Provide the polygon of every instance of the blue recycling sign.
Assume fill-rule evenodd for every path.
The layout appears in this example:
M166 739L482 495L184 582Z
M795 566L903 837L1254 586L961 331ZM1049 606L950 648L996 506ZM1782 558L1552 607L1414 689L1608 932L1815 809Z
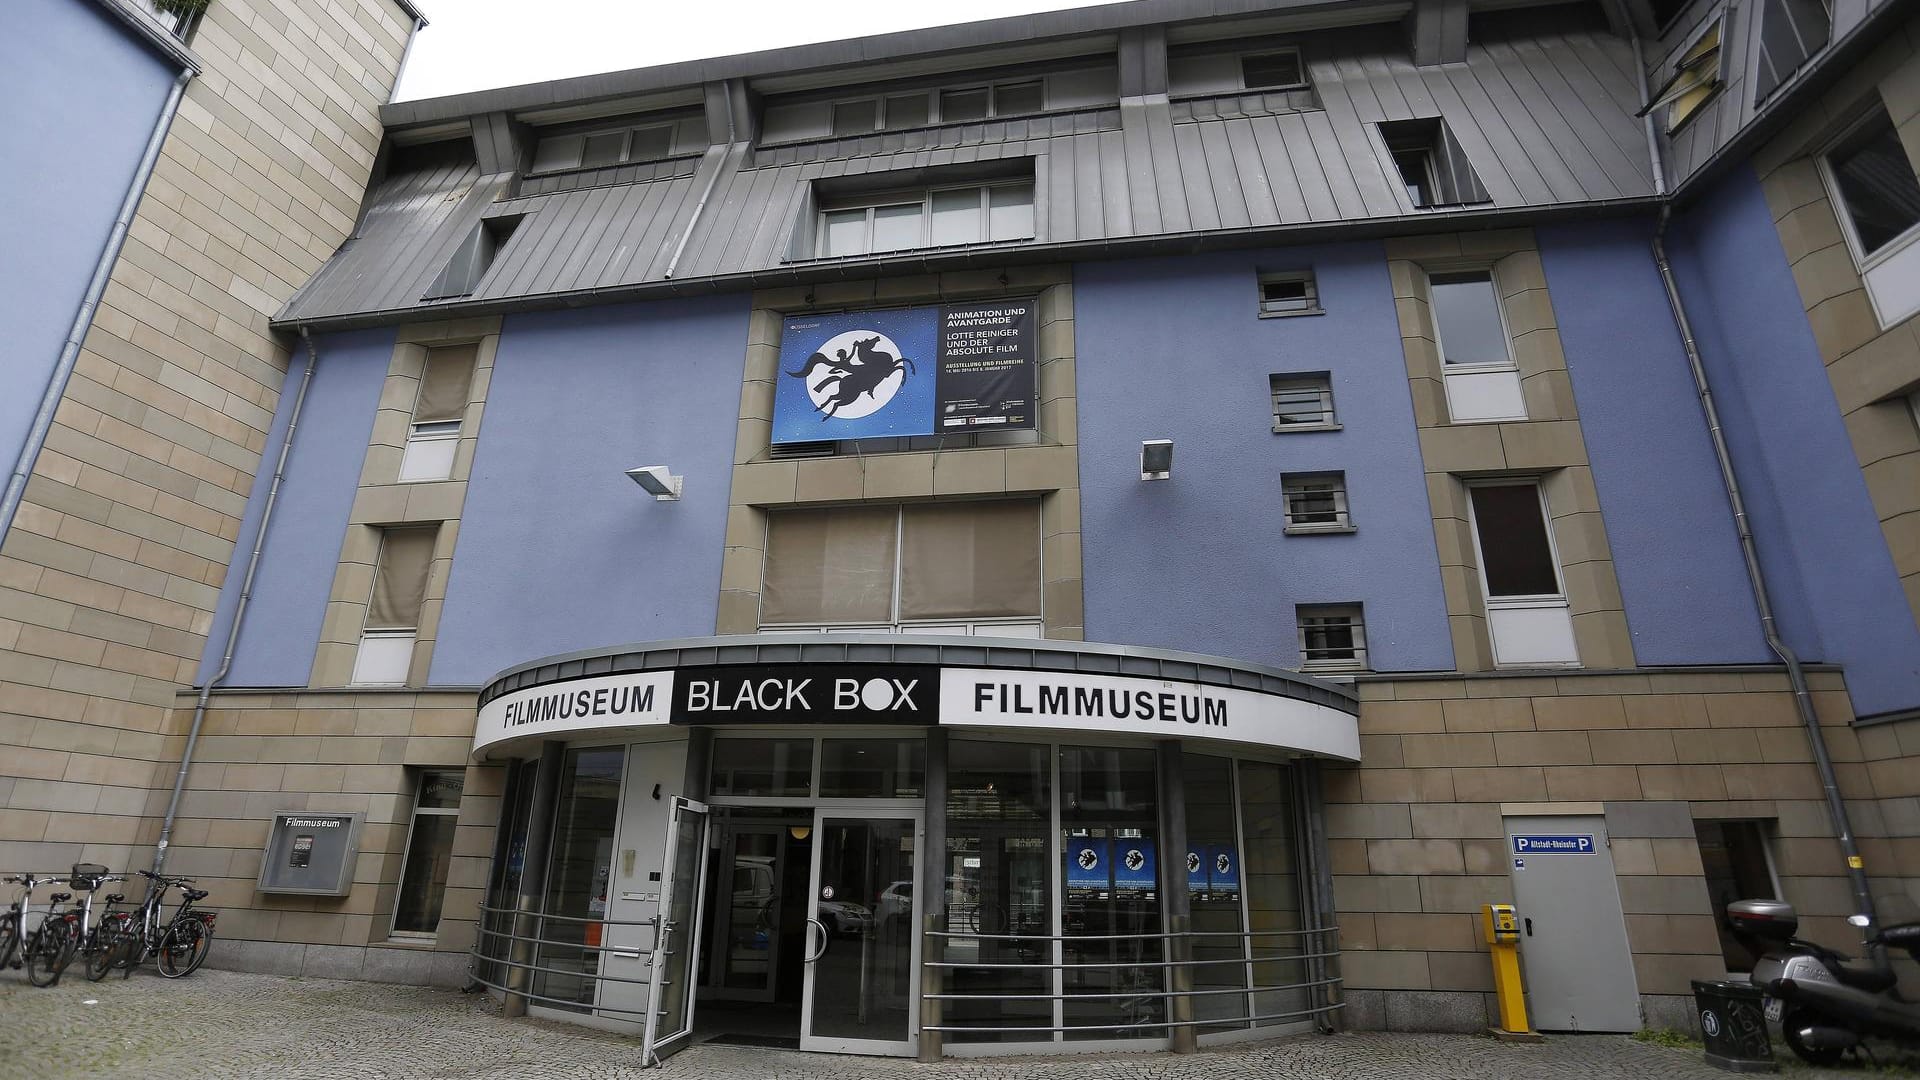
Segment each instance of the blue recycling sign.
M1563 835L1513 835L1512 848L1514 854L1519 856L1557 854L1593 854L1598 850L1593 834L1567 834Z

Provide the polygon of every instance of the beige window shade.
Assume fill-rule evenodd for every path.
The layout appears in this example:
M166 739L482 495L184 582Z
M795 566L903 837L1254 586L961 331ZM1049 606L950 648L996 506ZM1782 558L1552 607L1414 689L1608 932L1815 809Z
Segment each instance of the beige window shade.
M770 515L762 594L762 624L892 621L892 588L896 551L897 509L890 507L784 512Z
M385 529L377 564L373 589L366 625L367 629L403 629L417 627L437 534L436 528Z
M416 423L455 421L463 418L469 399L477 349L474 344L429 349L428 355L413 418Z
M983 617L1038 616L1041 608L1039 509L1036 502L971 502L904 507L903 511L899 620Z

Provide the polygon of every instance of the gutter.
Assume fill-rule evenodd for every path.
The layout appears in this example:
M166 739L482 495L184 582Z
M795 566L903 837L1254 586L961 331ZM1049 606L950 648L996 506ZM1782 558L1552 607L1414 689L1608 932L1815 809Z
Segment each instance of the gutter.
M185 87L199 70L188 60L172 84L116 216L35 415L0 499L0 538L6 535L16 514L33 467L51 429L54 416L75 367L79 353L122 250L127 235L184 94ZM106 6L130 19L118 6L110 3Z
M228 627L222 661L216 672L201 684L185 746L164 817L151 868L156 875L162 870L199 736L202 730L209 700L216 685L225 679L231 668L274 509L293 447L300 416L317 363L317 351L307 327L298 330L308 356L264 506L235 610Z

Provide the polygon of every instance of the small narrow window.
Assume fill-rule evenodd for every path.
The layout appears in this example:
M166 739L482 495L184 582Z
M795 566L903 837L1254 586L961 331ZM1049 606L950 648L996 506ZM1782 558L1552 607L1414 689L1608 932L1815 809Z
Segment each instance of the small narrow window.
M1411 204L1416 208L1479 204L1491 201L1491 196L1480 183L1463 150L1441 117L1382 122L1378 125L1387 150Z
M402 482L443 481L450 477L463 418L468 404L477 348L469 345L430 348L423 370L407 444L404 450L398 478Z
M974 121L986 119L990 108L990 88L980 87L968 89L943 91L940 95L940 118L943 123Z
M1825 156L1827 170L1838 193L1842 219L1850 227L1862 259L1873 256L1920 223L1920 182L1887 112L1881 106Z
M407 682L437 534L436 527L383 529L366 619L352 675L353 686L401 686Z
M1302 669L1308 671L1349 671L1366 669L1368 665L1362 604L1301 605L1296 608L1296 616Z
M391 931L394 937L432 937L438 930L447 883L460 804L464 787L464 772L454 770L423 770L419 775L419 784L410 824Z
M1260 315L1281 315L1320 314L1324 311L1320 306L1314 274L1310 271L1262 274L1259 278L1260 300Z
M1447 365L1492 364L1512 364L1512 359L1496 290L1489 271L1429 274L1433 319L1443 363Z
M1488 598L1564 597L1538 485L1533 483L1472 486L1470 490L1473 515L1483 561L1482 572Z
M1246 89L1293 89L1307 86L1300 52L1294 48L1272 52L1241 56L1240 61L1243 84Z
M1648 104L1635 115L1644 116L1658 108L1666 108L1666 128L1669 133L1676 131L1700 110L1722 87L1724 75L1721 42L1723 20L1717 18L1683 51L1671 76L1649 99Z
M1274 432L1327 430L1339 427L1335 416L1329 372L1277 374L1270 376Z
M1349 532L1353 529L1343 473L1283 474L1285 533Z
M879 120L879 101L872 99L835 103L832 107L832 134L837 137L867 134L877 129Z

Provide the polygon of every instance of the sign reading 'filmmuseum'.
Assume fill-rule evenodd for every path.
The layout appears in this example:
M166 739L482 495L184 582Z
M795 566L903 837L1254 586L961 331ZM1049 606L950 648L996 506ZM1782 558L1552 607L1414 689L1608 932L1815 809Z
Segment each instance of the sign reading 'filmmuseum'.
M1276 694L1157 678L985 668L941 668L933 665L822 663L688 667L675 670L588 677L512 691L485 704L476 723L475 749L513 738L560 738L568 733L664 725L819 724L940 725L987 728L1118 733L1254 744L1358 760L1357 728L1352 717L1326 706Z
M1000 301L790 317L785 323L775 392L772 439L774 444L1031 428L1034 424L1035 316L1031 298Z

